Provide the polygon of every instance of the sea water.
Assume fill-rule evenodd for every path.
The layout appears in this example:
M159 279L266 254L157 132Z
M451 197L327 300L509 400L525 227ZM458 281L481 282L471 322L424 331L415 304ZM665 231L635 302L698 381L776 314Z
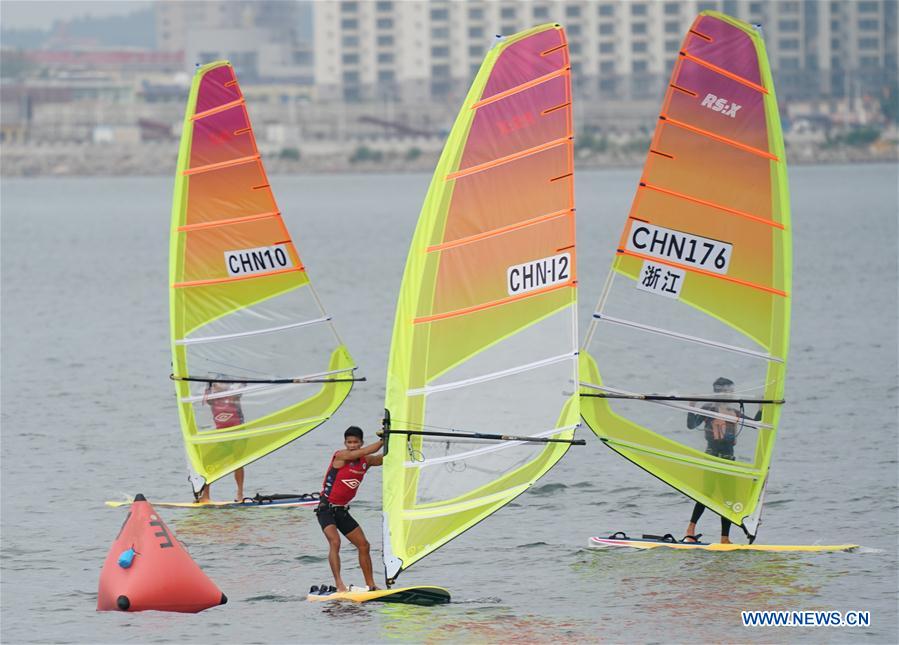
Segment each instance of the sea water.
M588 445L575 448L527 494L402 574L400 584L441 584L453 593L452 605L430 608L385 605L329 606L304 602L309 586L330 581L325 541L311 509L161 510L164 518L203 569L229 597L229 604L196 615L95 613L99 569L127 511L104 508L103 501L143 493L152 501L190 498L171 381L168 330L168 232L172 182L170 178L19 179L2 181L2 625L3 642L132 642L613 641L897 641L897 168L889 164L791 168L794 244L793 326L786 398L759 542L777 544L860 543L861 553L815 554L588 551L590 535L684 532L694 503L605 448L586 428L579 431ZM368 382L358 384L332 422L247 469L246 493L316 491L345 426L358 423L371 437L381 421L386 364L399 281L429 175L273 176L272 187L310 276ZM576 178L581 327L584 331L608 268L639 177L639 169L579 172ZM743 628L740 611L768 609L871 610L871 626L862 628ZM352 510L372 542L376 572L380 569L380 471L367 476ZM342 550L346 581L362 583L352 548ZM230 499L235 485L229 476L212 486L214 499ZM698 530L715 537L718 518L707 512Z

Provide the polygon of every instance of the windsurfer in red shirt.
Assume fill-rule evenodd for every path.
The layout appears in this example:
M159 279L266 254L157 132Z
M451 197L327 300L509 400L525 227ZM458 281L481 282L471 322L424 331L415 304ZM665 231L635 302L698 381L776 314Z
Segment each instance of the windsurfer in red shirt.
M315 512L329 545L329 562L338 592L348 591L340 572L341 566L339 553L341 532L358 549L360 566L369 590L376 589L373 577L369 543L362 529L349 513L349 503L355 496L366 472L373 466L381 466L384 455L374 455L384 445L381 440L363 447L363 431L358 426L351 426L344 433L346 449L334 453L324 479L320 503Z
M216 429L224 429L244 424L244 416L240 402L241 394L236 394L229 396L211 396L230 390L232 384L219 382L208 382L202 402L210 406L212 416ZM237 488L237 494L234 501L243 501L244 468L241 467L234 471ZM210 502L210 484L205 484L197 501L201 503Z

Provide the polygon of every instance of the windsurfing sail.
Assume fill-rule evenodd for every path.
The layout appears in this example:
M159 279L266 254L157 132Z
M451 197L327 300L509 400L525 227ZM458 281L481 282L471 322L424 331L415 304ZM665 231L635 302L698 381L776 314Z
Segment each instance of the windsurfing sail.
M576 294L572 119L569 55L564 30L558 24L545 24L497 41L486 56L451 131L431 183L411 245L399 296L387 375L383 493L384 563L388 585L405 569L496 511L526 490L565 454L578 424Z
M685 38L668 87L643 173L607 280L581 352L581 410L586 423L611 448L660 479L742 527L752 539L756 531L782 405L789 336L791 277L791 228L785 152L771 72L760 29L717 12L705 11L697 17Z
M173 375L179 406L180 420L195 493L222 476L265 455L312 430L329 418L350 393L356 367L316 294L276 204L257 146L243 96L231 65L222 60L198 68L193 80L186 112L176 174L170 241L170 314Z

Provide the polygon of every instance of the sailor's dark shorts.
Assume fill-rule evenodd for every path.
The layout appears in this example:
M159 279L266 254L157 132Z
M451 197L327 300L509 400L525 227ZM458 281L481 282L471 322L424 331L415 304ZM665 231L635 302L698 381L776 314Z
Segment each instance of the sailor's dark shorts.
M349 514L348 507L338 506L333 506L323 501L315 510L320 525L323 531L328 525L335 525L340 532L345 536L354 530L359 526L355 519Z

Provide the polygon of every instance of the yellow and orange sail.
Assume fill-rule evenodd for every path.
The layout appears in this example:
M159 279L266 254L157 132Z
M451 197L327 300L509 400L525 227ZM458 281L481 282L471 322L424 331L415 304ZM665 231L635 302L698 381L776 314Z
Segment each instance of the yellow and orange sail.
M280 215L258 150L245 103L231 64L220 60L197 69L188 100L175 181L170 242L170 313L173 375L194 491L290 442L321 424L338 408L351 390L355 366L311 285L304 266Z
M584 420L607 445L647 471L755 535L783 401L789 336L791 283L791 228L785 152L772 76L759 28L708 10L699 15L686 36L671 77L643 173L619 243L615 259L581 353L581 407Z
M563 28L549 23L497 41L484 60L454 124L433 177L411 245L399 296L388 369L386 401L388 434L383 479L384 565L389 584L406 568L498 510L527 489L562 457L579 422L578 398L571 388L577 377L577 334L572 119L569 53ZM477 433L511 434L557 441L552 443L476 438Z

